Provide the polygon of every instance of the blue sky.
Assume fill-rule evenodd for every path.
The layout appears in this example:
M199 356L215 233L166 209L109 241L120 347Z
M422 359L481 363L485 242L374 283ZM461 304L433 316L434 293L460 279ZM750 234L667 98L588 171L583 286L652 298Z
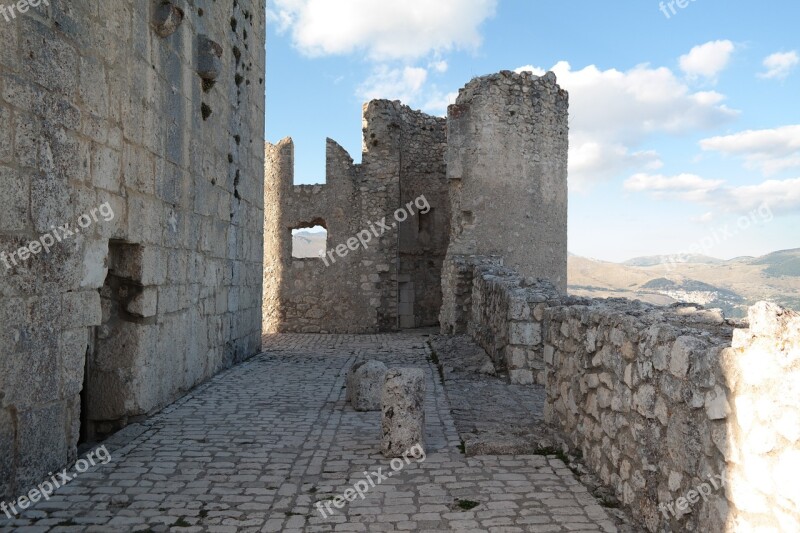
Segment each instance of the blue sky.
M618 0L614 2L498 0L271 0L268 7L266 136L271 143L290 135L296 145L296 183L324 183L325 137L336 139L360 162L362 103L372 98L398 99L415 108L443 116L461 86L475 76L505 70L554 71L571 98L570 201L569 249L576 254L615 262L642 255L696 253L726 258L800 247L800 36L800 3L795 0L753 1L687 0L685 5L654 0Z

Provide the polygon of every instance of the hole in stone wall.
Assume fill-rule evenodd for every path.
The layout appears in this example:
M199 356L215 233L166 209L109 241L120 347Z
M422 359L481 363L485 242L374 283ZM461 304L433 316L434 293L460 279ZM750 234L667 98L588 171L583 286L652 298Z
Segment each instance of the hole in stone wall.
M141 275L145 265L145 250L143 246L119 241L110 241L109 246L109 270L100 294L103 313L102 324L94 329L85 360L84 386L81 392L81 416L80 443L87 444L101 441L125 426L130 422L125 409L126 396L131 392L124 387L124 377L130 370L131 360L138 344L138 336L143 333L136 329L142 324L155 323L157 304L155 289L143 287Z
M424 246L430 244L434 231L433 225L434 225L433 209L432 208L426 213L418 212L418 242Z
M292 258L299 259L321 259L326 254L328 233L323 219L315 219L311 223L303 224L291 229L292 237Z

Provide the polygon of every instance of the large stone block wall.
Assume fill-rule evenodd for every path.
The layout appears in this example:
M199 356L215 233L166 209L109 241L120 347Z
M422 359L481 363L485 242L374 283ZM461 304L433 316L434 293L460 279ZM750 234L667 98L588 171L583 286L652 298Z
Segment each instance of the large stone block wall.
M68 223L75 234L26 260L0 267L0 500L14 497L76 457L78 438L102 435L163 406L213 374L255 353L260 346L262 262L265 4L262 0L171 2L69 0L44 3L0 25L0 247L6 255ZM114 218L96 217L89 227L77 228L79 217L101 207Z
M460 91L457 102L448 109L447 176L450 184L451 228L448 255L497 255L503 257L505 265L528 277L548 278L559 289L566 290L567 276L567 171L568 149L568 94L557 85L555 75L550 73L540 77L527 73L504 72L474 79Z
M800 460L800 409L795 402L800 385L800 315L762 302L750 310L750 325L733 329L718 312L689 307L655 308L638 302L589 300L585 304L550 308L545 311L545 356L547 380L546 419L558 427L602 481L614 488L619 498L650 531L800 531L800 489L795 476Z
M361 333L396 330L400 326L399 283L414 282L417 295L414 314L418 320L406 327L435 324L441 300L440 273L447 242L449 215L444 165L445 120L414 111L398 102L376 100L364 105L362 164L356 164L343 148L330 139L327 144L326 185L294 185L294 150L291 138L266 147L265 205L272 206L265 212L264 329L268 331ZM442 233L421 240L418 214L377 238L373 236L367 247L352 250L343 258L334 253L333 260L291 258L291 229L322 225L328 230L327 247L330 252L384 218L391 225L395 211L423 194L432 208L434 227L443 228Z

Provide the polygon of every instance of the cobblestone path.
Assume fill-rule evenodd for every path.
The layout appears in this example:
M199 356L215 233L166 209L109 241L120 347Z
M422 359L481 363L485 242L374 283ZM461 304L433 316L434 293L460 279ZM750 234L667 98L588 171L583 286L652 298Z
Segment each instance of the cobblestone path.
M426 335L418 333L377 335L278 335L265 338L265 353L214 378L156 416L123 432L110 442L112 461L91 468L57 491L48 501L41 501L12 522L0 520L0 531L173 531L178 532L213 531L462 531L519 532L616 531L613 520L559 459L539 455L464 457L439 375L430 361ZM357 356L376 357L390 366L411 365L427 369L426 425L427 441L425 460L408 464L343 507L329 514L324 505L369 475L374 483L379 467L384 475L393 468L379 453L380 413L358 413L345 403L345 373Z

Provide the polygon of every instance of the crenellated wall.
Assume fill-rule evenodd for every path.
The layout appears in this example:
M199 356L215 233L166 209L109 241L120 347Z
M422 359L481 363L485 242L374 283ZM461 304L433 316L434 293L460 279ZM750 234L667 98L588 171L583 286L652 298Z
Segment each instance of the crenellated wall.
M441 300L440 271L447 244L449 213L444 165L445 131L444 120L413 111L397 102L377 100L364 105L362 164L356 164L343 148L330 139L327 143L326 183L322 185L294 185L293 145L290 138L266 147L265 205L274 206L265 212L264 330L269 331L363 333L435 325ZM391 227L395 211L421 196L427 200L430 210L424 214L415 206L414 214L379 237L372 236L366 247L349 250L344 258L333 250L385 218ZM332 253L324 259L293 259L291 249L292 229L322 225L327 229L327 250ZM401 290L412 292L411 302L401 301Z
M0 25L0 251L10 264L0 270L0 500L13 498L75 458L78 441L98 438L161 408L210 376L256 353L260 346L262 262L265 1L261 0L113 1L68 0L43 3ZM71 226L47 253L31 244L66 224Z

